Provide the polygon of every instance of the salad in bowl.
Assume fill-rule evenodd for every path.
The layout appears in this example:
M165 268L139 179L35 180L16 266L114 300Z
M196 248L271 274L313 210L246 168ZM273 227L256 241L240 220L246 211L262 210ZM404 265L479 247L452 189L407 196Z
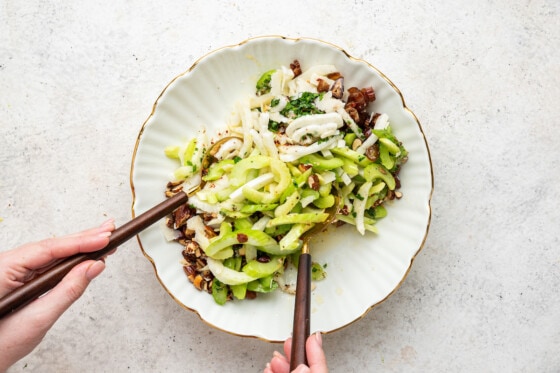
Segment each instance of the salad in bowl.
M211 293L216 303L223 304L228 300L254 299L260 293L267 293L279 289L292 293L294 289L284 276L286 267L297 262L302 244L301 236L316 224L324 223L329 214L325 210L333 206L338 195L342 200L333 225L351 224L361 236L368 232L377 233L375 222L388 214L384 202L402 198L399 172L409 157L405 147L393 134L388 115L368 110L368 104L375 101L374 87L345 87L343 74L333 65L315 65L303 71L299 61L295 60L288 65L264 72L256 82L254 94L243 98L236 105L228 124L221 133L223 137L214 140L220 142L207 169L203 169L203 160L211 144L204 128L196 136L181 144L166 147L165 154L179 163L173 178L167 185L166 195L170 197L202 182L204 186L169 217L166 226L174 231L167 236L183 245L183 267L187 277L196 289ZM326 277L325 267L316 262L313 267L314 280Z

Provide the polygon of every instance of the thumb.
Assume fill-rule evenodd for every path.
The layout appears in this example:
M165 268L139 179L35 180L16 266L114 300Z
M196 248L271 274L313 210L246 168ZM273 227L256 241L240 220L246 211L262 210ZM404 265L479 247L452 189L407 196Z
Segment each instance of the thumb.
M97 261L88 261L81 263L72 269L50 292L28 305L28 308L32 308L41 314L40 318L47 325L52 326L57 319L84 293L89 283L105 269L105 263L101 260Z
M321 373L327 373L328 371L326 359L324 351L322 347L322 337L320 332L316 332L307 339L306 344L306 349L308 364L312 372Z

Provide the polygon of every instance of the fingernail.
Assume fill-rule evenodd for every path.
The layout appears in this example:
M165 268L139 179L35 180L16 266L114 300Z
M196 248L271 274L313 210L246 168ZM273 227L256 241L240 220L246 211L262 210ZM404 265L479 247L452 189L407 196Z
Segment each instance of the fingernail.
M320 332L316 332L315 335L316 340L320 347L321 346L322 348L322 336Z
M284 356L277 351L274 351L273 353L273 357L282 357Z
M110 236L111 236L112 232L108 231L103 231L105 232L101 232L97 235L100 237L106 238Z
M114 219L112 218L107 220L101 224L101 227L105 227L114 226Z
M105 268L105 263L102 261L96 261L90 265L86 271L86 276L90 281L97 277Z

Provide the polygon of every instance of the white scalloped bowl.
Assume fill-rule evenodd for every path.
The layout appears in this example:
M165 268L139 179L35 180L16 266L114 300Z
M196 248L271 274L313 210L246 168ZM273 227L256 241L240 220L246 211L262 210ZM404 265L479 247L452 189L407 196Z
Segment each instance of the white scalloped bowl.
M171 180L176 164L164 156L163 149L167 146L195 136L198 128L205 127L211 137L222 130L237 100L253 92L256 81L263 72L299 60L303 69L316 64L334 64L345 76L345 86L374 86L377 99L372 105L375 111L387 113L396 135L409 151L409 160L400 173L403 198L388 206L388 216L378 223L379 234L362 236L349 227L331 229L310 242L314 260L327 264L327 279L317 282L312 294L311 331L333 332L359 319L394 292L405 278L415 257L424 244L431 218L430 203L433 186L432 166L427 144L418 120L406 106L400 92L388 78L367 62L352 57L335 45L312 39L294 39L274 36L250 39L240 44L219 49L201 58L187 71L177 77L167 85L155 103L152 112L140 130L131 165L131 183L133 194L133 215L137 215L162 202L166 183ZM188 281L181 266L181 245L166 241L157 224L142 232L138 238L143 253L152 263L157 277L164 289L183 307L197 313L204 322L229 333L277 342L285 339L291 334L294 303L294 297L279 291L258 297L254 300L232 301L223 306L216 305L209 294L197 291Z

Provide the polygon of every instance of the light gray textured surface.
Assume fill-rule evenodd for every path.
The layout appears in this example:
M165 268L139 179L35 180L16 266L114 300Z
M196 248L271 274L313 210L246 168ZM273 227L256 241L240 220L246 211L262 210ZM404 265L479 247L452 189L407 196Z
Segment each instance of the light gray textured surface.
M408 105L421 120L431 151L435 180L432 221L428 239L400 290L353 325L323 337L329 364L332 372L556 372L560 370L560 257L559 247L560 123L556 108L560 99L560 3L555 0L518 1L406 2L335 1L285 2L197 1L55 2L5 0L0 3L0 213L0 251L31 240L78 231L114 216L119 226L130 219L131 194L129 183L130 162L138 132L159 93L170 80L207 52L254 36L274 34L321 38L378 67L401 89ZM181 308L163 291L134 239L108 260L108 269L54 327L40 346L10 372L89 372L260 371L280 345L230 335L203 324L197 316Z

